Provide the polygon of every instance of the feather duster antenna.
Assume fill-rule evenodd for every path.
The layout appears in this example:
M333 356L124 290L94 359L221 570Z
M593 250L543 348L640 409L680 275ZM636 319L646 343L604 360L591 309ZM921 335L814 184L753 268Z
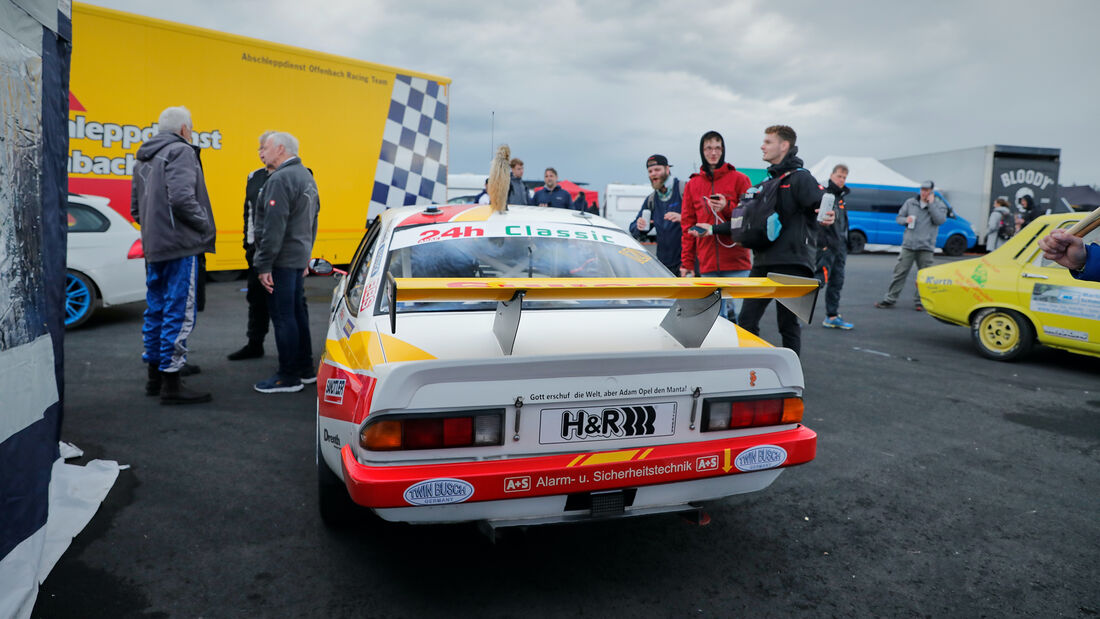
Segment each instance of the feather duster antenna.
M507 201L511 178L511 172L509 167L510 155L510 149L508 145L500 145L491 164L488 182L488 193L492 210L498 212L505 212L507 208Z

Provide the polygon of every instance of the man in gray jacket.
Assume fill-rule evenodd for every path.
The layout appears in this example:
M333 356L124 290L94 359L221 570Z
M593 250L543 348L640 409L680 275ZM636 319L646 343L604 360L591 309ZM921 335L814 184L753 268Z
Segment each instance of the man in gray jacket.
M143 360L148 366L147 395L160 395L161 404L184 404L210 401L210 394L191 391L180 383L180 371L186 363L187 339L195 326L198 277L198 257L205 252L214 252L216 230L199 157L200 149L190 143L192 124L190 112L184 107L169 107L161 113L158 124L159 132L144 143L137 152L132 184L131 216L141 227L142 242L147 264L147 308L144 314L143 338L144 344Z
M947 205L934 194L934 182L925 180L920 187L919 197L911 197L900 207L896 220L899 225L906 226L901 251L893 272L893 279L886 295L882 300L874 304L875 308L885 309L893 307L901 293L914 261L919 265L917 270L932 266L938 228L947 218ZM918 311L924 311L917 289L914 308Z
M534 204L522 179L524 171L524 162L516 157L510 160L510 166L512 173L510 180L509 192L507 200L507 204L520 205L532 205Z
M254 385L256 391L270 393L301 391L304 383L316 382L308 315L304 289L304 276L316 237L319 202L318 189L312 175L298 156L298 140L286 132L273 132L265 141L261 151L262 160L275 168L260 191L256 206L256 247L253 263L259 281L268 294L268 306L278 352L278 368L275 375Z

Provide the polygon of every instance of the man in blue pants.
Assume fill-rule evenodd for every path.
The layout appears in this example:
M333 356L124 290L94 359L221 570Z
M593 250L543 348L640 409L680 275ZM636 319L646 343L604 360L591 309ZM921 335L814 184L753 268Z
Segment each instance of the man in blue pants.
M269 294L268 303L279 359L276 374L254 385L254 389L262 393L299 392L305 383L316 382L308 315L304 291L304 276L316 237L319 202L318 190L312 175L298 156L298 140L288 133L275 132L268 136L261 150L262 160L275 168L262 188L257 201L257 241L253 264L260 282Z
M131 216L141 225L142 242L147 264L147 308L144 315L143 337L144 345L143 361L148 365L147 395L160 395L161 404L190 404L210 401L212 395L187 389L180 381L180 371L186 363L187 339L196 325L198 257L206 252L214 252L216 230L199 157L200 149L191 144L192 123L189 110L182 107L169 107L160 114L159 133L144 142L137 152L132 184Z

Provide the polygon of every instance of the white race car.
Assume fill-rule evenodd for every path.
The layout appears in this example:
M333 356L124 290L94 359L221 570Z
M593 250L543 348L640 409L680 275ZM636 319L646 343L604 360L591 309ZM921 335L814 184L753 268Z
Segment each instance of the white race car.
M605 219L569 210L515 206L500 214L483 205L453 205L389 209L369 228L346 274L335 288L326 345L318 376L317 458L321 514L327 522L346 519L351 502L371 509L385 520L418 523L474 521L497 527L703 509L704 502L768 487L784 469L814 459L817 434L802 424L803 373L797 356L718 318L720 297L775 297L806 319L813 312L817 280L787 277L711 279L675 277L626 233Z
M126 219L111 207L107 198L98 196L69 194L67 205L67 271L65 317L65 328L76 328L87 321L99 305L105 307L144 300L146 295L145 264L140 232Z

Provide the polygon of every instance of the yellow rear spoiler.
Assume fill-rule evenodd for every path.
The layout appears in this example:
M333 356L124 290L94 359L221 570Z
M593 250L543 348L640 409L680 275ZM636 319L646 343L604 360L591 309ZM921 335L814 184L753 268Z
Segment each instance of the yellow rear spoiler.
M816 279L771 273L766 277L744 278L395 278L387 272L386 281L388 292L391 332L396 332L396 302L418 301L498 301L494 331L505 354L511 354L524 300L588 300L675 299L675 303L660 325L686 348L699 347L719 314L720 298L774 298L808 324L812 319L819 283Z

